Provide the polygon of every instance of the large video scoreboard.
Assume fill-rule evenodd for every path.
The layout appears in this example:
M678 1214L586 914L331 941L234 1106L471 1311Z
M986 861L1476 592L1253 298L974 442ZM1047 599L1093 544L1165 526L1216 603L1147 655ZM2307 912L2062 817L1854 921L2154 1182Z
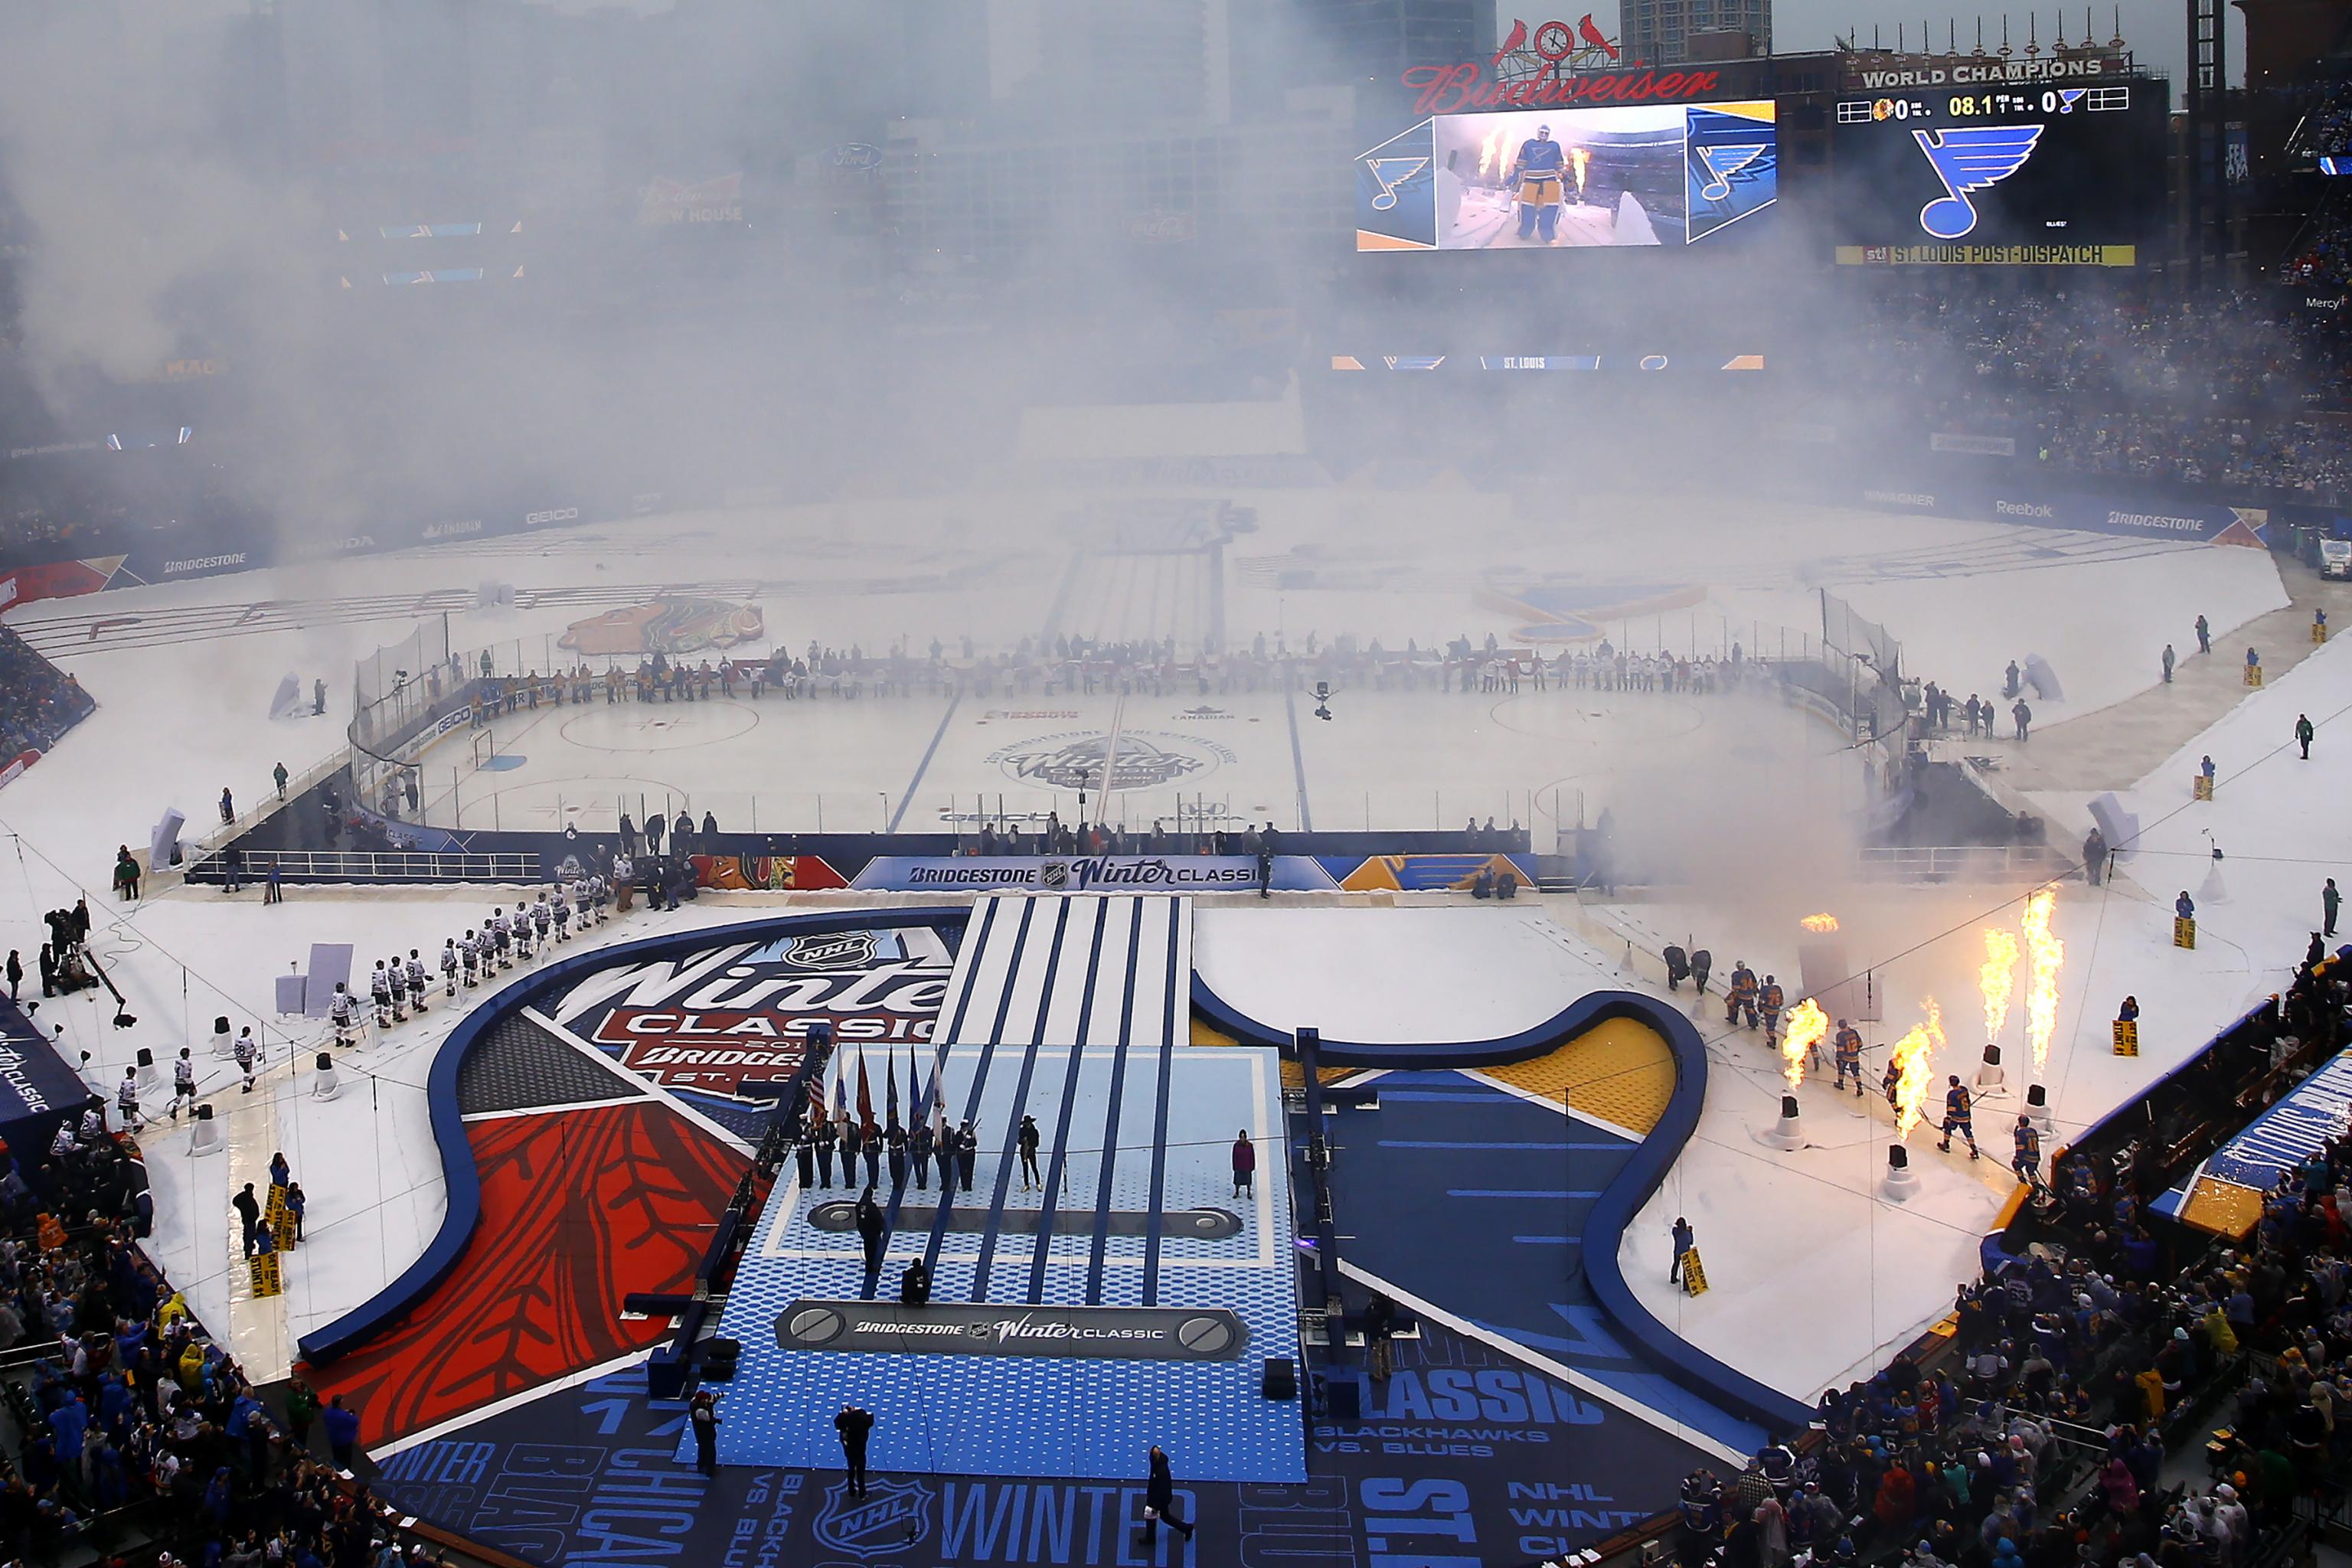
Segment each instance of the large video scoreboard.
M1832 135L1834 196L1830 208L1841 264L2133 265L2161 216L2165 188L2164 133L2169 89L2158 79L2081 86L2000 83L1856 93L1835 103Z

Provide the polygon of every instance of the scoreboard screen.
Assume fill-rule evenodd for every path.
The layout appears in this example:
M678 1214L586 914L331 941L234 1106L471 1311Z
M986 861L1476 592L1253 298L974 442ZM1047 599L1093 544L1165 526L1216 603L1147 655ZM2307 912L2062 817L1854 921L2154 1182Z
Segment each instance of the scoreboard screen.
M2163 208L2165 184L2164 132L2169 94L2162 81L2139 80L2095 86L2058 86L2023 83L1895 90L1839 100L1833 116L1834 226L1840 263L2132 266Z

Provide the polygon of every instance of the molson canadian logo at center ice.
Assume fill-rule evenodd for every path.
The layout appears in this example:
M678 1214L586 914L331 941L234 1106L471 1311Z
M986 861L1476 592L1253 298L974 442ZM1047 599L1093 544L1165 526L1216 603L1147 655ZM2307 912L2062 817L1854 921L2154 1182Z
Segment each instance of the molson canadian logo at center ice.
M801 1064L814 1026L827 1023L841 1044L914 1044L929 1040L953 959L940 933L922 927L806 935L770 943L730 943L683 959L620 966L589 976L562 1000L557 1021L641 1076L669 1088L736 1097L743 1085L783 1079Z

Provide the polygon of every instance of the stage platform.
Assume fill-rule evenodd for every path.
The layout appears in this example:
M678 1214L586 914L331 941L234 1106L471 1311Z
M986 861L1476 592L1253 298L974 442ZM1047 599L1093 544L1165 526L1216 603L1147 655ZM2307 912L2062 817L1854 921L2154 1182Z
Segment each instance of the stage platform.
M939 1068L950 1121L971 1117L982 1141L973 1189L942 1203L937 1170L928 1189L881 1177L891 1232L877 1282L867 1282L854 1224L855 1188L803 1190L793 1167L746 1249L718 1331L742 1346L737 1373L720 1400L722 1464L832 1468L841 1459L832 1417L852 1401L876 1415L869 1460L876 1473L1079 1477L1139 1472L1149 1444L1164 1446L1189 1479L1233 1481L1303 1481L1306 1469L1300 1404L1261 1395L1262 1362L1297 1356L1297 1273L1284 1169L1279 1064L1273 1050L1181 1045L1158 1031L1123 1029L1106 1045L943 1045L918 1064L926 1080ZM1255 1197L1234 1197L1229 1149L1241 1128L1262 1148ZM900 1271L915 1257L929 1258L935 1283L929 1307L902 1310L896 1301ZM1024 1190L1014 1135L1024 1112L1039 1122L1042 1190ZM867 1062L879 1103L884 1066Z

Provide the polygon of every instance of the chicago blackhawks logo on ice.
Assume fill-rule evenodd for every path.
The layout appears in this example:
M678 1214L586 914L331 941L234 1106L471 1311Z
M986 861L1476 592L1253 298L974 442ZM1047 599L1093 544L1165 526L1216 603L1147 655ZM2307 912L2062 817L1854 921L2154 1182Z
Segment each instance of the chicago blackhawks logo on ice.
M1035 737L992 752L987 760L1015 780L1057 790L1118 791L1159 787L1200 777L1235 759L1231 750L1197 737L1168 731L1123 730L1115 737L1097 732L1071 732Z
M940 935L927 927L807 935L768 943L730 943L681 959L617 966L584 979L562 1000L558 1020L642 1077L668 1087L735 1098L744 1083L782 1079L801 1064L814 1026L830 1024L839 1042L909 1043L929 1040L953 959Z

